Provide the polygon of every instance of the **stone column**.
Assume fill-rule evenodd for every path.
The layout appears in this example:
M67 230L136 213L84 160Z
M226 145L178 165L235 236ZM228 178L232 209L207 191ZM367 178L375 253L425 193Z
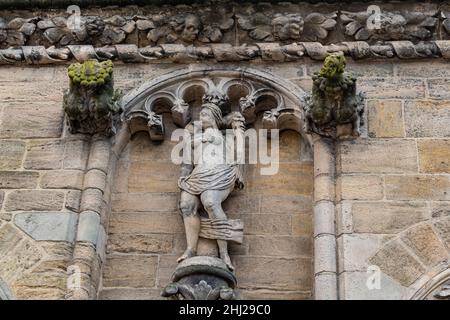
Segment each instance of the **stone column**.
M338 298L337 291L337 271L336 248L335 219L335 185L334 181L335 171L335 161L334 144L331 139L324 138L315 134L313 135L314 155L314 204L313 208L314 216L314 277L315 281L314 292L315 299L320 300L334 300Z
M101 266L104 259L104 254L106 239L106 226L109 198L110 192L108 192L108 173L112 172L115 164L115 157L111 155L111 143L108 137L93 135L91 142L91 147L86 171L84 179L83 189L75 244L71 271L75 272L79 272L80 280L80 286L68 287L67 299L95 299L101 273ZM74 277L79 275L72 274Z

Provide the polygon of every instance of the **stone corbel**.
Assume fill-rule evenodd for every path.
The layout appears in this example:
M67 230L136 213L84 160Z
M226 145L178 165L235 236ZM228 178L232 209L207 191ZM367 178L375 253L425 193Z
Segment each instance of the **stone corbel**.
M321 136L337 139L357 137L361 134L360 128L364 123L363 115L364 113L364 95L356 90L356 83L357 79L345 71L346 62L345 57L341 54L332 54L327 57L320 71L313 75L313 86L311 94L305 95L305 103L304 107L306 120L306 132L315 133Z
M113 73L113 63L109 60L101 62L93 59L80 63L71 64L68 69L68 74L70 81L70 85L69 89L65 91L63 99L63 107L66 114L69 129L71 133L95 134L100 134L108 136L112 135L116 132L115 123L117 120L117 116L122 110L118 102L120 94L119 91L114 90Z

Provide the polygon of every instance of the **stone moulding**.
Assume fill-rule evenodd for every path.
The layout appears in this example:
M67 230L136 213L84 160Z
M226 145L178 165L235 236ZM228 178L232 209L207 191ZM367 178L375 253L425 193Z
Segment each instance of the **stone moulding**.
M326 45L316 42L302 42L285 45L278 43L258 43L253 45L233 46L229 44L213 44L202 46L187 46L175 44L169 44L154 46L149 46L140 48L135 45L117 45L102 47L95 47L91 45L71 45L61 48L38 46L25 46L0 50L0 65L13 65L26 63L31 65L62 64L75 61L82 62L90 59L119 61L126 63L158 63L162 62L185 63L200 61L232 62L239 61L255 61L284 62L297 61L306 57L315 60L323 60L330 54L340 52L354 60L365 59L389 59L393 58L406 59L422 59L439 58L450 59L450 40L423 42L416 44L410 41L391 41L376 45L371 45L364 41L346 42L338 44Z

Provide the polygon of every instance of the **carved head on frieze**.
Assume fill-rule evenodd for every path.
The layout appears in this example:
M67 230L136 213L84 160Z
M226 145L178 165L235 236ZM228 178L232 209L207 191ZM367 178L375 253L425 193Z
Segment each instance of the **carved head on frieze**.
M304 24L304 19L298 14L276 14L273 18L271 22L272 26L272 32L275 40L279 40L300 39L303 32Z

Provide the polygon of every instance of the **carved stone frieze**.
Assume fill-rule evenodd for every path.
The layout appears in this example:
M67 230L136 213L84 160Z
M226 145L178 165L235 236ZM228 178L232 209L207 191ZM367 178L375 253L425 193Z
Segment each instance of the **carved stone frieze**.
M431 39L438 22L437 12L426 13L406 11L399 12L393 11L384 11L380 10L371 12L372 11L353 12L343 11L340 16L344 26L346 35L352 37L357 41L378 40L407 40L418 41Z
M276 3L237 3L220 1L213 5L203 4L181 5L176 6L105 8L101 10L94 8L84 8L76 15L62 10L40 11L34 16L28 11L6 11L0 19L0 49L23 46L63 47L69 45L93 45L97 47L108 45L127 44L142 47L166 44L194 45L199 46L210 43L226 43L238 46L247 45L240 54L251 56L252 44L271 42L287 44L301 41L338 44L347 41L366 41L371 45L381 41L411 41L415 44L427 40L445 40L449 38L448 7L426 4L410 7L400 4L385 4L375 3L375 9L369 10L370 5L358 6L338 5L316 6L309 4Z
M110 135L115 133L114 120L114 116L120 113L121 109L118 103L119 96L119 92L114 90L113 75L113 63L109 60L102 62L95 60L89 60L81 64L76 63L69 66L68 71L70 86L68 90L64 93L63 102L63 107L66 114L70 132L72 133L101 134Z
M0 64L12 64L23 63L39 65L44 64L55 64L73 61L83 62L89 59L121 61L127 63L156 63L160 61L169 61L173 63L188 63L207 60L220 62L233 61L267 61L276 62L295 61L307 57L316 60L323 60L330 54L340 52L356 60L373 58L382 59L388 59L396 57L400 59L424 59L441 57L450 60L450 40L437 41L422 42L415 44L410 41L392 41L379 44L371 45L364 41L346 42L336 45L323 45L317 42L303 42L284 45L277 43L260 43L253 45L234 46L227 44L218 44L195 47L191 46L165 44L156 46L149 46L140 48L134 45L119 45L100 47L96 47L89 45L71 45L61 48L38 46L24 46L6 49L0 49Z

